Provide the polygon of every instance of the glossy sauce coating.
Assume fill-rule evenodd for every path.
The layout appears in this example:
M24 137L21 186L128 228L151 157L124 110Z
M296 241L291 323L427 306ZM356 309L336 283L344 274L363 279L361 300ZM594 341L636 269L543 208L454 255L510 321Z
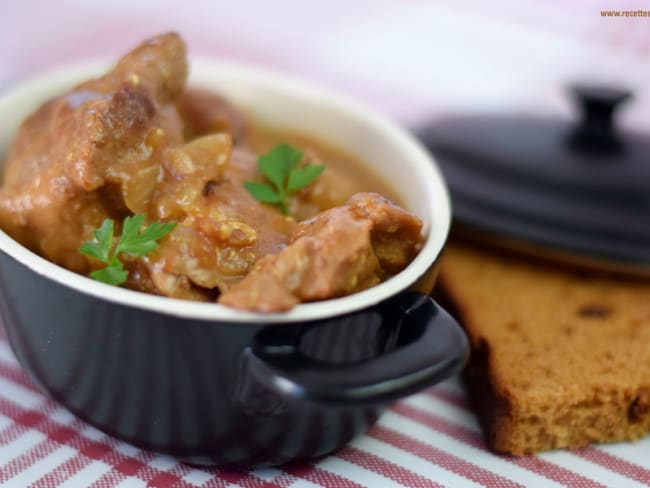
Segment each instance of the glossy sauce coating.
M392 197L390 189L362 163L307 136L266 130L253 126L247 116L216 93L184 87L187 71L184 43L173 33L149 39L121 59L107 75L81 84L40 107L25 120L8 155L0 197L0 226L17 240L53 262L84 274L104 264L79 252L80 245L91 238L104 219L115 219L117 236L124 216L145 213L147 221L176 221L177 227L159 243L159 248L145 257L120 256L130 273L126 286L137 290L192 300L214 300L237 284L265 259L281 255L285 266L308 266L321 291L310 293L311 279L302 282L302 292L292 288L293 302L340 296L375 284L406 266L421 245L420 220L379 197L353 198L354 193L372 191ZM245 189L244 182L264 180L257 167L257 156L279 143L289 143L305 152L301 164L323 164L327 167L318 179L291 198L288 215L283 215L277 207L259 202ZM307 240L296 237L314 228L315 222L327 222L336 232L316 231ZM289 309L286 299L278 295L263 310L276 311ZM341 283L336 268L343 262L354 272ZM292 251L297 241L311 241L309 252ZM254 309L249 302L228 299L223 302L241 308ZM349 216L360 211L362 200L371 211L361 218ZM395 227L392 208L403 217ZM321 214L350 200L350 205ZM408 251L394 253L405 244ZM400 256L390 263L387 255ZM393 229L384 235L379 230Z

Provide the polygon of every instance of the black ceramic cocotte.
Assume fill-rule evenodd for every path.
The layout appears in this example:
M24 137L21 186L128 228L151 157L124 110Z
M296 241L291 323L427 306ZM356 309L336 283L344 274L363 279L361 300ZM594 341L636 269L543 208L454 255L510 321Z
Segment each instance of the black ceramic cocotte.
M287 130L301 129L361 158L391 182L407 208L425 221L426 242L421 252L403 272L374 288L343 298L301 305L284 314L258 314L238 311L210 303L197 303L150 295L100 283L59 267L37 256L0 231L0 310L13 350L32 381L80 418L108 433L141 447L167 453L194 463L248 466L273 465L325 455L370 428L387 405L459 372L467 353L467 340L457 323L428 296L435 281L435 269L449 231L450 209L447 191L434 161L411 136L382 117L348 99L283 76L238 65L195 60L191 64L190 84L217 90L250 113L258 123ZM84 79L101 74L107 65L101 63L74 67L45 75L17 87L0 99L0 154L5 154L22 119L44 101Z

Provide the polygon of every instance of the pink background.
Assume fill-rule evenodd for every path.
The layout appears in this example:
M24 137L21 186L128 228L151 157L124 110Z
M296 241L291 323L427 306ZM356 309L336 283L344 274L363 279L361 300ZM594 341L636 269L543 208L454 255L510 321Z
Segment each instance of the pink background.
M512 110L568 114L571 108L562 90L573 81L614 83L634 90L638 99L624 112L624 122L650 129L650 18L601 18L600 8L650 8L647 0L545 0L340 0L318 1L292 0L254 1L193 0L180 2L171 0L53 1L0 1L0 89L41 70L70 62L100 56L115 57L145 37L165 30L176 30L186 39L191 54L228 58L271 67L310 78L352 94L410 125L446 111Z

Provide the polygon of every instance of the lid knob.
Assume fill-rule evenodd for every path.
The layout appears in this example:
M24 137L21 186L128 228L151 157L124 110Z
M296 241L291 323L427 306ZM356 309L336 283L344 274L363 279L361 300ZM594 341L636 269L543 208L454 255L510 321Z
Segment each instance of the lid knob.
M630 91L611 87L593 86L580 86L573 87L572 94L579 104L582 112L582 118L571 134L570 141L571 146L581 151L590 152L602 151L611 152L618 152L623 149L622 144L618 136L614 122L614 111L633 95Z

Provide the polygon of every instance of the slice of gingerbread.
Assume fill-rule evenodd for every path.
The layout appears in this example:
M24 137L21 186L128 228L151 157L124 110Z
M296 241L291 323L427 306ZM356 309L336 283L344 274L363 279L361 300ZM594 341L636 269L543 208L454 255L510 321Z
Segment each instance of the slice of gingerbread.
M539 261L452 241L443 258L440 280L443 292L454 307L470 339L472 351L465 375L472 400L486 433L488 444L496 451L519 456L557 448L577 448L592 443L638 439L650 432L650 279L635 279L562 267L545 261Z

